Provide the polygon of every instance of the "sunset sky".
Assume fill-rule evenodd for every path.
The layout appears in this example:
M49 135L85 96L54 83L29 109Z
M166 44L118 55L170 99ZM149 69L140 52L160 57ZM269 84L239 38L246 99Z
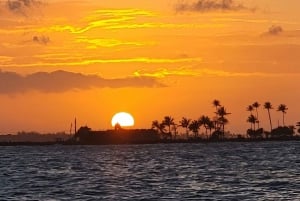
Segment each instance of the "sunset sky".
M22 130L44 132L69 131L71 122L76 116L78 125L87 125L94 129L111 129L111 118L117 112L123 111L131 113L135 119L135 128L150 128L152 120L160 120L167 115L172 115L177 123L183 116L195 119L203 115L214 116L213 100L218 98L230 114L226 129L234 133L245 133L249 125L246 121L249 114L246 107L256 101L262 104L269 100L275 109L271 111L274 125L282 124L281 114L275 110L280 103L287 104L286 124L293 125L300 120L300 89L300 0L171 0L152 1L132 0L111 0L107 1L91 0L50 0L46 1L30 0L0 1L0 133L14 133ZM267 111L261 106L258 110L261 124L267 131L269 127Z

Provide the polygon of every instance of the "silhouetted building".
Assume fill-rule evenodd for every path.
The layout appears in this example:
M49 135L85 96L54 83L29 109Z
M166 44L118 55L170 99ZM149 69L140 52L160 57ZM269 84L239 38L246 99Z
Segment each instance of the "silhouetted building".
M114 130L100 131L92 131L89 127L85 126L86 127L81 127L77 132L74 137L76 142L80 144L92 144L90 145L97 144L148 144L155 143L159 142L160 138L158 133L156 130L152 129L125 129L119 128Z

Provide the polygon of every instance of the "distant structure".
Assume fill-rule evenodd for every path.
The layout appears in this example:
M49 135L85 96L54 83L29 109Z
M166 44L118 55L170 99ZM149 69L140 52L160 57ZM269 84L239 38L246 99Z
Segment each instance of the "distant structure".
M75 123L74 130L74 134L76 134L77 130L77 120L75 116L75 118L74 125Z
M123 129L122 128L120 124L118 123L116 123L115 126L114 126L116 131L119 130Z
M157 131L153 129L123 129L120 125L116 125L114 130L98 131L94 131L90 128L86 126L80 127L78 131L75 133L74 138L73 140L78 144L92 145L103 144L148 144L157 143L160 141L160 137Z
M71 136L72 134L72 130L73 122L71 122L70 129L69 133L70 133Z
M75 135L77 131L77 121L75 116L74 125L74 133L73 134ZM70 129L70 135L72 135L73 123L74 122L71 122Z

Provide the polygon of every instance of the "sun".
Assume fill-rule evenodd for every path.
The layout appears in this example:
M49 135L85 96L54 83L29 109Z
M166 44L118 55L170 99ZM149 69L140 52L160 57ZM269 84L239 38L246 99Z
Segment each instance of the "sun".
M116 113L112 118L111 123L113 127L117 124L120 124L121 127L127 127L134 126L134 119L131 114L124 112L118 112L120 113Z

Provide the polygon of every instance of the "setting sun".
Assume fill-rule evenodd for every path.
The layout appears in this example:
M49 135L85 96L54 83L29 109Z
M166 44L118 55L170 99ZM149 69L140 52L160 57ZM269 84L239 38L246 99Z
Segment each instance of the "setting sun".
M125 127L129 126L133 126L134 124L134 119L131 114L124 112L118 112L120 113L116 113L112 118L112 121L111 121L113 128L116 124L120 124L120 126Z

